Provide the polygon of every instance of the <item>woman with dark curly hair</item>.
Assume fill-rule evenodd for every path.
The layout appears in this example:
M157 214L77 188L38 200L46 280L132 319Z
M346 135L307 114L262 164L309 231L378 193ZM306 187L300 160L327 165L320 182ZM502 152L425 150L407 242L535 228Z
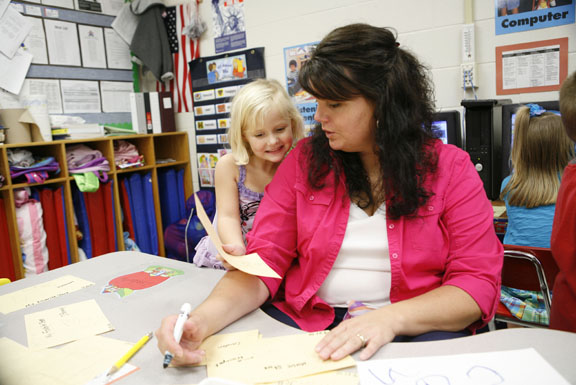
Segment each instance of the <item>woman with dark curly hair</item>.
M237 270L228 271L210 296L191 315L184 328L183 343L177 345L171 334L176 316L166 317L157 333L160 351L174 351L176 364L198 362L201 353L196 349L203 339L258 307L280 321L306 331L331 330L315 348L321 358L337 360L362 348L359 359L367 359L387 342L443 339L469 335L492 318L499 300L503 249L493 229L493 211L478 174L466 152L433 138L431 126L434 109L432 87L426 69L413 54L400 47L392 30L363 24L352 24L334 30L321 41L301 70L299 82L306 91L317 98L316 129L312 138L301 140L282 163L273 180L267 187L248 240L247 253L257 252L283 279L250 276Z

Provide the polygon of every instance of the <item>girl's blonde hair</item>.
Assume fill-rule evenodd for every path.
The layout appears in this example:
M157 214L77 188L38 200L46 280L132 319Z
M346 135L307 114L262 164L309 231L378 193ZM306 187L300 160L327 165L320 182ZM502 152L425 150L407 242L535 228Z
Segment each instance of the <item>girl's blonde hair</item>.
M539 115L530 116L530 108L525 106L517 110L514 126L513 146L510 157L513 170L510 180L500 195L502 200L508 193L508 201L510 205L532 208L544 205L555 204L562 174L565 167L574 156L574 144L567 135L563 126L561 117L551 112L544 112Z
M248 164L252 152L245 136L246 131L258 129L262 126L266 115L271 111L275 110L291 121L292 133L294 142L303 137L303 120L301 115L286 91L277 80L258 79L249 83L241 88L232 100L231 113L231 123L228 133L228 139L237 165L243 165Z

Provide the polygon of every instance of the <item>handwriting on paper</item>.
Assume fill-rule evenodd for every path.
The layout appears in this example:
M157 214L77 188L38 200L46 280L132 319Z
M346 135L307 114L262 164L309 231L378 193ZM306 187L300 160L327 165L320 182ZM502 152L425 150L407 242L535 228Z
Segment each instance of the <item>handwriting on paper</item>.
M238 356L245 352L250 350L252 345L260 338L259 331L255 329L253 330L223 334L219 334L208 337L201 345L199 349L204 350L206 354L205 355L202 362L197 365L205 365L219 367L228 362L237 361L239 360Z
M246 346L242 349L241 354L234 356L235 360L221 364L217 368L207 365L207 372L210 377L219 377L246 383L263 383L286 380L354 366L356 362L349 356L339 361L322 360L313 349L327 332L317 332L315 333L305 333L280 337L266 338L257 339L251 346Z
M99 334L113 330L112 326L94 299L29 314L24 315L28 340L28 347L36 349L56 346L82 338Z
M86 288L95 283L70 275L66 275L56 279L0 296L0 312L6 314L15 311L34 306L38 304L61 296L73 292Z

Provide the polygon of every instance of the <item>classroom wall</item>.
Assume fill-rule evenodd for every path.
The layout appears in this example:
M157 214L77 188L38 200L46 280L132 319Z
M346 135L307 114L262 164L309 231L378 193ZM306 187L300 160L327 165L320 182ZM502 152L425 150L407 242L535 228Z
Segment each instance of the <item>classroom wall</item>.
M284 48L301 44L319 41L323 36L336 27L355 22L363 22L375 25L395 28L398 32L398 40L401 46L412 51L430 68L435 86L437 110L463 110L459 103L463 99L482 99L509 98L516 103L532 100L558 100L558 91L508 95L496 95L496 80L495 47L505 45L565 37L569 37L568 74L576 70L576 24L502 35L495 35L495 0L447 0L437 1L421 0L403 1L381 0L244 0L247 48L264 46L267 76L276 79L285 84ZM462 27L467 20L473 20L475 31L476 95L470 90L463 90L460 66L462 59ZM211 1L205 0L199 4L199 15L208 28L200 40L200 56L215 56ZM194 136L192 112L178 116L179 129L188 130ZM195 159L195 145L191 142L191 159ZM196 180L195 187L199 188Z
M437 106L444 109L459 108L461 99L475 97L471 91L463 92L460 72L461 56L461 30L465 20L465 5L470 4L472 8L472 16L475 27L475 42L478 85L477 98L496 98L495 71L495 46L506 45L564 37L573 37L569 41L569 73L576 69L576 25L563 26L495 36L494 0L447 0L437 1L421 0L403 1L381 0L302 0L281 1L277 0L244 0L244 6L247 41L247 47L263 46L266 50L266 67L268 76L285 82L283 55L283 48L320 40L323 36L336 27L355 22L363 22L380 26L394 27L398 32L400 44L413 52L430 67L436 88ZM200 4L200 15L209 28L201 40L201 56L215 55L212 31L211 2L206 0ZM514 102L537 99L548 100L557 99L557 91L543 93L510 95Z

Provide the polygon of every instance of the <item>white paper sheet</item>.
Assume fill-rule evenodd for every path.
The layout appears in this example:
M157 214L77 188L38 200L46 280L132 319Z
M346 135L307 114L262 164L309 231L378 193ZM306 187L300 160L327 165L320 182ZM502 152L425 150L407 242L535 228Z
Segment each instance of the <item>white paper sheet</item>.
M26 18L32 26L32 27L30 32L24 41L24 45L33 56L32 63L35 64L48 64L48 57L46 45L46 39L43 26L42 19L34 17L28 17Z
M10 5L10 0L0 0L0 17L2 17L5 11L8 7L9 3Z
M52 18L56 19L59 18L59 10L55 8L44 8L45 16L47 18Z
M30 31L32 27L31 23L22 15L12 7L5 8L4 14L0 18L0 52L7 56L8 58L12 59Z
M27 108L37 124L42 138L45 142L52 141L52 136L50 120L48 109L47 95L43 94L30 94L20 98L22 105Z
M401 384L406 385L427 384L455 384L464 385L497 384L517 385L544 384L568 385L568 383L535 349L529 349L453 355L373 360L357 362L357 366L361 385Z
M103 112L131 112L130 103L130 93L133 92L133 84L129 82L100 81L102 100L102 106Z
M27 78L24 82L20 95L20 99L26 98L30 95L46 95L48 112L52 114L60 114L63 112L62 107L62 103L59 80L57 79L43 79Z
M0 108L3 109L16 109L21 108L21 106L18 95L16 95L7 91L6 91L0 87Z
M42 0L42 4L52 6L57 6L55 7L74 9L74 1L72 0Z
M106 57L104 43L103 31L101 27L82 25L78 25L83 67L106 68Z
M555 44L548 46L541 46L528 49L521 49L502 52L502 88L505 90L523 88L553 86L560 85L561 81L560 76L560 65L561 61L559 44Z
M19 94L32 60L32 55L21 47L11 59L1 53L0 54L0 68L2 69L0 72L0 88L1 88L14 94Z
M110 28L105 28L104 33L106 45L106 55L108 66L108 68L115 69L132 69L132 64L130 54L130 50L128 44L118 35L116 31Z
M45 19L44 21L46 32L46 37L50 64L59 65L63 65L80 66L81 64L77 29L75 23L67 22L56 20Z
M102 9L102 14L111 15L115 16L118 14L124 3L124 1L122 0L103 0L101 1Z
M60 81L64 114L65 113L97 113L101 112L100 105L100 97L98 81L87 81L65 80Z
M25 14L25 12L24 5L19 3L15 3L11 2L9 5L10 8L14 8L13 9L21 14Z
M42 7L34 5L25 4L24 7L24 12L20 12L22 13L29 16L35 16L42 17Z

